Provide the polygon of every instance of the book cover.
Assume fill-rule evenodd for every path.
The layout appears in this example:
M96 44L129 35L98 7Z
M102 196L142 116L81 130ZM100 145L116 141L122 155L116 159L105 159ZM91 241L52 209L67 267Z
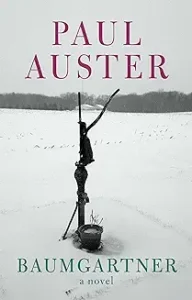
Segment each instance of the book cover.
M192 162L191 157L192 103L191 80L192 52L191 34L191 1L152 0L86 1L4 0L0 6L0 158L0 299L15 300L83 300L96 299L100 300L117 299L190 299L192 262L191 249L192 234L191 201Z

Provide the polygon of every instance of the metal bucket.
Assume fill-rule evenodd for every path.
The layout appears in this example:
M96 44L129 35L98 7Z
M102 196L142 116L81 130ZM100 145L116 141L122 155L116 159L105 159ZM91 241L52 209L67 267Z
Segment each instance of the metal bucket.
M79 231L80 238L82 247L87 249L90 250L95 250L99 248L101 241L101 236L103 231L103 227L93 224L88 224L80 226Z

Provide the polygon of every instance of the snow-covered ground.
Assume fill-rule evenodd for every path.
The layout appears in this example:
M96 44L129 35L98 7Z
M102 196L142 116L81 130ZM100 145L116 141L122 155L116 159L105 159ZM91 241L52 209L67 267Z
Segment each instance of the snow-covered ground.
M169 299L191 299L192 289L191 281L192 263L192 113L170 114L121 114L107 112L89 135L93 145L95 163L87 167L89 175L85 186L91 202L86 205L86 220L87 224L92 210L103 219L104 232L102 237L104 250L95 254L82 251L74 246L71 237L64 241L59 241L67 226L76 202L76 182L74 178L75 162L78 158L78 135L77 112L30 111L14 110L0 110L0 194L0 299L21 300L78 300L93 299L110 300ZM37 257L43 270L43 258L64 259L68 262L72 257L76 260L83 258L90 259L91 263L100 258L104 265L108 258L129 258L175 258L178 273L160 273L144 272L116 273L81 273L77 271L73 273L60 273L59 266L54 273L29 273L18 273L18 258L26 258L31 269L35 258ZM113 275L114 285L98 284L88 285L87 279L109 279ZM84 112L83 117L88 124L97 116L98 112ZM69 234L75 230L77 225L77 215L71 226ZM84 284L79 283L84 279Z

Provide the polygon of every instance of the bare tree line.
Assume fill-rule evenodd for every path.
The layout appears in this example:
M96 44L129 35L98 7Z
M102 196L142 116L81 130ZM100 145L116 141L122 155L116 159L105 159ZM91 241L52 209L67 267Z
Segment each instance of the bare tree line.
M157 91L155 92L151 92L140 95L136 94L137 93L132 94L122 95L120 94L116 96L110 104L108 108L109 111L118 112L127 112L150 113L182 112L192 111L192 93L188 94L181 93L176 91L164 92L166 91ZM11 93L7 94L0 94L0 108L28 109L45 110L74 110L77 105L77 93L65 93L55 97L37 94L28 94ZM94 106L99 104L100 105L104 105L108 99L109 95L99 95L101 96L90 95L86 93L82 93L82 103Z

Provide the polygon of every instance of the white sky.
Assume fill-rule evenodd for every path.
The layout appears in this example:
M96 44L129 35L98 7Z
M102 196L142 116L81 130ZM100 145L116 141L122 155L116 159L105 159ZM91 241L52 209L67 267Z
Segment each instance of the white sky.
M191 0L121 0L115 1L109 0L98 0L94 2L89 0L78 1L50 0L1 0L0 9L0 35L1 39L0 54L0 93L10 92L33 93L38 93L50 95L58 95L62 93L82 91L97 94L109 94L119 87L122 93L142 93L153 90L177 90L187 93L191 92L192 43L191 36L192 23L191 12L192 7ZM169 74L168 80L149 80L149 54L163 54L166 58L165 72ZM141 54L142 62L138 64L138 71L143 71L143 79L139 80L132 79L125 79L126 62L124 56L126 54ZM115 44L110 47L99 46L96 21L106 21L106 38L110 39L111 33L109 21L117 21ZM77 78L77 58L83 53L91 55L91 65L93 73L90 79L82 80ZM63 54L71 54L69 76L63 80L55 79L52 74L51 54L60 54L59 71L60 76L65 70L66 66ZM95 58L96 54L119 54L119 62L114 62L111 66L113 79L102 79L104 70L102 61L96 62ZM67 22L70 30L62 36L62 46L52 46L54 39L54 29L53 22L58 20ZM37 80L34 72L32 80L25 79L35 54L38 54L42 69L46 79L42 80ZM124 21L133 21L132 34L134 42L141 36L143 46L123 46L125 38ZM73 46L69 45L74 41L81 20L85 23L87 34L92 46L82 46L82 39L78 38L79 46Z

